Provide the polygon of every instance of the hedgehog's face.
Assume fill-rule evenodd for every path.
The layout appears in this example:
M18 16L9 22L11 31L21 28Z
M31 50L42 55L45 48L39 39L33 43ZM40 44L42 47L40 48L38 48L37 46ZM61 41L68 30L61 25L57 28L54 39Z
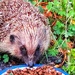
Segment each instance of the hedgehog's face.
M37 29L35 30L37 31L33 31L33 28L32 30L30 29L29 28L28 32L23 31L25 30L21 31L16 30L12 32L5 38L4 43L8 52L12 54L11 55L15 56L23 60L27 65L32 66L34 65L39 58L42 53L43 55L44 49L45 51L48 47L50 40L49 30L45 28L40 28L42 29L39 28Z
M27 51L25 47L21 47L21 53L24 61L28 66L32 67L36 62L40 56L41 52L40 47L40 45L38 45L35 50L31 50ZM29 53L29 51L30 51L30 52ZM31 53L31 51L32 51L32 52Z
M29 66L32 67L36 62L40 56L41 54L41 47L40 44L37 44L37 45L34 44L34 46L32 46L32 44L30 44L31 42L29 42L29 44L26 44L26 42L22 42L23 39L25 40L22 36L22 39L14 35L10 35L9 40L11 44L11 49L12 51L11 52L9 51L11 54L20 58ZM27 38L26 40L28 40ZM25 43L23 44L23 43ZM30 39L29 39L30 40ZM37 41L36 41L37 42ZM31 45L31 46L30 46ZM32 46L32 47L31 46ZM33 48L32 48L33 47Z

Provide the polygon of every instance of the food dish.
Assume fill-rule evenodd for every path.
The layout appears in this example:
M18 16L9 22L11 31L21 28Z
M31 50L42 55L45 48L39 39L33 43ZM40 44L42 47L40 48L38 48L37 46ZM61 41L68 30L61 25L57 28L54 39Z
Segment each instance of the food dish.
M11 70L18 69L16 68L22 69L26 67L27 68L29 66L25 65L16 65L18 66L13 66L5 69L1 71L0 70L0 75L4 75L5 74L7 70ZM55 68L55 70L62 73L62 75L68 75L66 72L59 68ZM35 66L34 64L34 68L36 68L44 65L39 64L36 64Z

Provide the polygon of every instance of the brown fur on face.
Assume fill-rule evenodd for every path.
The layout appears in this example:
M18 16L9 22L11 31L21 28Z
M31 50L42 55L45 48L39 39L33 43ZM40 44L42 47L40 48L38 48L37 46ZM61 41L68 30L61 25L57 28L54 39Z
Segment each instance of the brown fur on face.
M0 51L8 51L12 55L24 60L24 61L26 64L30 64L35 63L43 52L48 48L50 40L51 33L50 28L48 25L48 22L46 18L43 14L41 14L37 8L33 6L30 3L26 2L22 1L24 0L4 0L0 2Z

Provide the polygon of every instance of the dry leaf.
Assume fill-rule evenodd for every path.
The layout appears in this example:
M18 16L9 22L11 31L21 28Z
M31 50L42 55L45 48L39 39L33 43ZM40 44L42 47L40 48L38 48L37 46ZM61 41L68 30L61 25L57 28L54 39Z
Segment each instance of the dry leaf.
M71 18L71 22L70 20L71 24L75 24L75 20L72 20Z

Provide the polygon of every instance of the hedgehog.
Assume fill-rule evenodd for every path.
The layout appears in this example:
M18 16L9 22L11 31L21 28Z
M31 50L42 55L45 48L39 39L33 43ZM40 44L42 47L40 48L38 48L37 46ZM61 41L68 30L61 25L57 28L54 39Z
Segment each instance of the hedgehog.
M11 54L11 55L23 60L25 63L26 64L31 67L37 62L38 59L39 61L40 56L46 51L49 46L51 39L51 29L49 25L48 19L41 13L40 12L38 8L38 7L35 6L30 3L31 2L20 0L1 0L0 3L0 52L7 52Z

